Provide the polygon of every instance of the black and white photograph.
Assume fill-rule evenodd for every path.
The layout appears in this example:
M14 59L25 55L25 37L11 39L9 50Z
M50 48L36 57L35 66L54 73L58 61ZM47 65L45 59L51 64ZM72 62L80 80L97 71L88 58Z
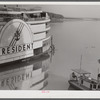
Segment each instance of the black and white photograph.
M74 91L80 90L91 91L100 91L100 5L68 5L62 4L56 5L36 4L0 4L0 90L42 90L43 93L49 93L49 90L56 90L61 91L59 90Z

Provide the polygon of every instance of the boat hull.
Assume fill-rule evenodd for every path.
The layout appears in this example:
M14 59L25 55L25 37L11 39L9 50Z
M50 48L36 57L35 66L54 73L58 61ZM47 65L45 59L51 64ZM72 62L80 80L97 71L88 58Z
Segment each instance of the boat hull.
M50 49L38 55L33 56L21 59L20 59L10 62L1 63L0 66L6 66L9 65L7 66L17 64L19 63L22 63L23 61L23 63L27 61L34 60L35 60L44 55L50 55Z
M90 89L86 87L81 84L80 84L75 80L70 80L68 81L70 85L70 86L77 90L90 90Z

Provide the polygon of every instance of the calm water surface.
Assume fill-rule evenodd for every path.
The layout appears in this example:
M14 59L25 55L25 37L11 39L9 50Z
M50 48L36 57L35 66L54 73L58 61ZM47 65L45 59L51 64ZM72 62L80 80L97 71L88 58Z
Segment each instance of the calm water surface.
M100 21L69 21L67 22L51 24L51 29L50 31L53 36L54 43L56 48L56 50L55 54L52 59L52 62L49 69L50 71L50 75L48 84L47 89L54 89L67 90L69 85L68 86L68 82L67 82L71 73L71 69L76 68L80 68L80 59L82 54L82 64L81 68L87 71L91 72L91 77L96 78L97 78L98 70L99 68L100 70L100 64L98 63L98 59L100 59Z
M80 59L82 54L82 64L81 68L87 71L91 72L91 77L96 78L97 78L97 75L100 68L100 64L98 63L98 59L100 59L100 21L65 21L67 22L59 23L55 23L51 24L51 28L50 32L53 36L53 41L56 49L55 52L54 56L52 56L52 60L50 56L51 55L46 55L42 57L41 57L37 60L32 59L34 60L23 62L22 64L10 65L12 66L8 65L4 67L0 67L0 88L1 90L5 89L16 90L24 90L33 89L31 90L37 89L54 90L68 90L70 88L68 82L69 77L71 73L71 69L76 68L80 68Z

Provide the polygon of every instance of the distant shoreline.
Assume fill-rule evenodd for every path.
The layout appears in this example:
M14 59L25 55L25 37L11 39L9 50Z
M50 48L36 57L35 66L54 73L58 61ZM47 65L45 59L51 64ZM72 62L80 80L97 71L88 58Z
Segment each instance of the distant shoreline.
M58 19L54 18L52 20L51 18L51 23L61 23L67 21L100 21L100 18L64 18L60 19L56 18Z
M80 18L76 17L64 17L64 16L60 14L56 14L51 12L47 12L51 20L51 23L61 23L67 21L100 21L100 18L84 18L78 17Z
M100 21L100 18L64 18L65 21L70 20L76 20L89 21Z

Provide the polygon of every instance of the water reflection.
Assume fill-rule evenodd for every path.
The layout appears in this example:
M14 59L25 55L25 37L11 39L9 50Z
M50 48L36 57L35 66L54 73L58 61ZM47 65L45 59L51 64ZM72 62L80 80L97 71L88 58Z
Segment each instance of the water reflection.
M15 64L11 65L0 66L0 90L29 90L27 89L32 90L43 89L46 85L47 87L48 81L47 82L48 76L48 71L50 60L50 56L49 54L45 54L38 58L38 61L37 58L33 59L27 59L27 60L20 63Z

